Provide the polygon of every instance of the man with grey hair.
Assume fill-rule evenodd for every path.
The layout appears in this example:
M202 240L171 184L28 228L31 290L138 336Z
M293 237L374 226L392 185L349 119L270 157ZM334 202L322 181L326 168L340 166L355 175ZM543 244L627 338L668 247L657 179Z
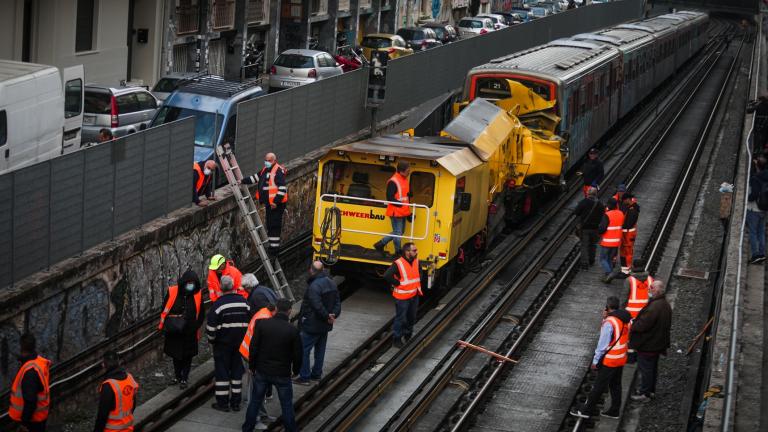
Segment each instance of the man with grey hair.
M248 293L247 299L252 311L254 313L264 308L269 308L274 309L278 298L275 292L270 288L260 284L256 276L251 273L243 275L242 282L242 286Z
M649 301L632 322L630 333L629 348L635 350L638 354L638 367L641 377L639 386L635 394L631 396L632 401L643 402L649 402L655 395L655 389L659 356L665 354L670 345L670 335L672 310L665 296L666 288L664 282L656 279L649 287Z
M300 385L309 385L310 380L318 381L321 379L328 334L332 330L334 322L341 315L341 305L339 292L335 283L324 270L324 266L321 261L317 260L312 263L309 269L308 286L302 302L299 323L300 334L302 342L303 358L299 376L294 382ZM310 369L310 353L314 349L314 363Z
M604 206L597 197L597 189L593 187L589 187L586 192L586 197L580 201L574 210L574 214L577 218L577 229L581 245L581 267L584 271L594 264L598 239L598 230L604 211Z
M220 287L222 295L210 306L206 328L209 341L212 345L215 371L215 392L216 402L211 406L218 411L240 411L242 379L244 368L240 356L239 349L245 335L252 313L251 309L245 298L234 290L234 280L229 276L222 276Z

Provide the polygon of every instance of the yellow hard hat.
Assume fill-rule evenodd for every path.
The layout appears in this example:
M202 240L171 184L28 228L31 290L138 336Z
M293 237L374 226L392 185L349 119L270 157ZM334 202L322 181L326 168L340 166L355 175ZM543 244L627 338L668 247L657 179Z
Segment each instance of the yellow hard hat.
M226 258L222 255L221 254L217 254L212 257L210 261L209 268L211 270L217 270L226 262Z

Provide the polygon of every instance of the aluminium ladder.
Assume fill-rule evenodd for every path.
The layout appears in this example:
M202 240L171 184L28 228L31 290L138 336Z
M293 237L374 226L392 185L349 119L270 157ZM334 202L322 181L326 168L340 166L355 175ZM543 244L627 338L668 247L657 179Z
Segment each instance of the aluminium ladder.
M268 236L258 212L258 208L247 186L241 183L243 176L234 154L229 144L216 145L216 152L237 203L246 221L247 229L260 257L271 282L279 296L293 301L294 297L284 273L276 257L270 261L265 245L268 241Z

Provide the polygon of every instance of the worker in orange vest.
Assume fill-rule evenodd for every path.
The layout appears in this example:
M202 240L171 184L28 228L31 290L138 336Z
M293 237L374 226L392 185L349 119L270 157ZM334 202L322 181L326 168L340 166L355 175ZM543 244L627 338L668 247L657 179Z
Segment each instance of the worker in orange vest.
M214 191L215 187L213 180L214 174L218 166L214 160L208 160L203 162L193 162L193 202L200 206L207 206L207 201L201 202L199 197L204 196L207 200L211 201L215 200L215 195Z
M417 255L418 251L414 243L408 242L402 246L402 256L396 260L383 275L384 280L391 286L392 294L395 299L396 313L392 329L393 345L397 348L403 347L403 337L407 343L413 335L413 328L416 318L419 301L418 297L423 295L421 288L421 274L419 262Z
M198 275L189 268L178 280L176 285L170 286L164 298L162 311L158 328L164 332L164 353L173 359L174 377L170 385L179 385L181 389L186 388L193 358L198 354L198 342L200 338L200 330L205 318L205 311L202 305L202 287Z
M266 225L269 247L269 253L272 258L277 258L280 246L283 215L288 201L287 172L277 161L275 154L270 152L265 155L264 166L258 174L243 178L242 184L257 184L255 196L256 200L264 205L266 217Z
M595 409L606 388L610 388L611 404L608 409L600 413L601 416L612 418L619 418L619 411L621 407L621 385L623 368L627 361L627 352L629 336L629 329L630 315L626 310L620 309L618 297L612 296L607 299L602 321L599 341L592 360L591 368L598 371L598 375L591 391L583 407L569 412L574 416L586 418L596 415Z
M649 288L655 279L645 270L646 261L643 259L636 259L633 263L632 270L629 276L625 281L625 287L628 292L628 299L626 309L631 315L634 320L639 313L649 301Z
M409 163L401 160L397 165L396 171L388 181L386 191L386 198L388 202L386 210L386 214L390 219L392 230L389 236L384 237L373 245L376 250L383 254L385 246L392 240L395 250L395 255L401 255L401 237L404 233L406 220L411 216L410 200L412 196L408 178L410 167Z
M8 414L11 419L30 432L41 432L46 430L46 425L49 412L50 398L49 384L50 380L50 361L37 354L35 337L29 333L25 333L20 338L20 356L21 366L16 375L10 390L10 401Z
M620 209L624 213L625 217L622 227L622 239L620 249L621 273L626 276L630 273L630 267L633 262L634 245L637 235L637 225L639 218L640 208L634 195L628 192L623 194Z
M622 228L624 221L624 214L618 209L617 202L612 198L608 200L605 214L604 214L598 230L601 236L600 244L600 263L605 273L603 282L608 283L612 280L614 263L618 255L618 251L621 244L622 232Z
M611 197L617 201L617 203L622 203L623 201L622 197L627 191L626 187L623 183L618 185L616 193Z
M102 365L106 371L103 381L99 388L100 397L94 431L112 432L117 431L134 431L134 411L136 404L136 397L139 386L131 374L126 372L120 365L118 354L112 350L108 350L103 357Z
M242 273L236 268L232 260L227 260L222 254L216 254L210 259L207 281L209 296L212 303L216 301L222 294L220 283L222 276L229 276L233 279L235 292L247 299L248 293L242 289L241 284Z

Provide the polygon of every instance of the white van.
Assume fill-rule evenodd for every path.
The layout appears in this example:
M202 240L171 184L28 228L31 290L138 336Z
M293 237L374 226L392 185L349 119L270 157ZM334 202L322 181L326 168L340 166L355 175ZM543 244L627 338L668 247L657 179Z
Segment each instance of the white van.
M51 66L4 60L0 60L0 174L4 173L63 154L79 149L80 144L83 114L83 66L81 65L60 70Z

